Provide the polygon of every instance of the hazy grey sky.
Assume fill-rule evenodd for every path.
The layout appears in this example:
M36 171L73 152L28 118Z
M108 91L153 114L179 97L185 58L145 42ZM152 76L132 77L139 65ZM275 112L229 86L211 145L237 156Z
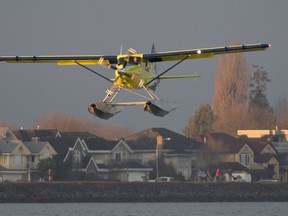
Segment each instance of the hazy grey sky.
M47 1L25 0L2 0L0 10L0 55L90 54L118 54L122 45L124 50L131 47L140 52L150 52L152 43L156 45L157 51L164 51L230 45L233 41L240 40L244 43L272 43L272 48L264 52L245 53L245 57L249 65L255 64L263 66L268 72L271 81L266 92L272 106L280 96L288 97L287 53L288 49L288 0L273 1L269 0L216 0L194 1L188 0L136 1L107 0L103 1L87 0L51 0ZM61 67L53 64L10 64L0 63L0 120L4 120L20 126L31 127L38 117L51 113L64 113L75 117L86 118L99 123L112 123L130 127L137 131L152 127L164 127L181 133L187 123L188 119L201 104L210 103L213 97L214 79L217 63L217 57L212 59L191 60L183 63L167 74L190 74L198 71L202 77L198 80L176 80L162 81L156 93L161 98L177 102L179 107L164 118L155 117L144 111L142 107L127 107L119 114L107 121L96 118L87 112L87 108L91 102L102 100L105 94L105 90L111 85L106 81L76 66ZM112 78L114 73L94 65L94 69ZM172 63L159 63L158 68L159 73L169 67Z

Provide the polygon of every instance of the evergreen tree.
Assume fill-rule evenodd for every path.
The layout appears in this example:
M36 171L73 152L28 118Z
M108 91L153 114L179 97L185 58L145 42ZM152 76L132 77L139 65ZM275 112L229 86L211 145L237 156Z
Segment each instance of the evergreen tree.
M213 124L215 120L215 116L213 111L210 105L208 104L204 104L203 106L202 104L190 118L188 122L188 126L184 128L184 134L188 137L192 137L198 134L204 134L207 132L213 131L212 130L212 124Z
M38 165L38 170L41 178L43 178L49 180L49 177L51 177L55 175L56 163L56 161L52 158L48 157L50 158L48 158L41 160L40 161Z
M252 90L250 91L249 100L249 120L250 126L249 124L250 129L270 129L274 128L275 125L277 120L272 108L270 106L266 95L265 92L267 88L267 83L271 81L268 77L268 73L263 68L263 67L257 65L253 65L253 66L256 70L251 78L250 87Z
M271 81L268 77L268 73L261 66L257 65L253 65L253 69L254 67L256 70L253 74L252 78L251 76L250 88L254 88L250 91L249 100L249 107L256 108L260 108L265 110L271 112L273 111L269 104L267 97L265 93L265 92L267 88L267 83Z

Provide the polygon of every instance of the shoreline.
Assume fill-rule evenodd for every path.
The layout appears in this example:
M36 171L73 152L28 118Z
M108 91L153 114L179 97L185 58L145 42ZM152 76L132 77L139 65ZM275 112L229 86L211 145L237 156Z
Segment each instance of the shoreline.
M234 183L219 182L199 183L182 182L160 183L135 182L131 183L113 182L54 182L50 183L44 182L24 182L10 183L0 183L0 203L85 203L90 203L105 202L109 203L142 202L288 202L288 184L280 183L244 183L240 182Z

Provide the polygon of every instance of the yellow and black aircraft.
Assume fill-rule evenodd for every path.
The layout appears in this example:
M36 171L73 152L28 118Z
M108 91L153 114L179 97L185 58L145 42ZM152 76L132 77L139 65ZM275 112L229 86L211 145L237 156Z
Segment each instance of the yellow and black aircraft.
M199 74L176 76L164 76L166 73L185 60L201 58L210 58L220 54L236 53L265 50L270 47L270 44L246 44L244 45L235 45L218 47L183 50L163 52L155 52L154 44L151 53L147 54L141 54L130 48L126 54L112 55L58 55L36 56L0 56L0 62L13 63L55 63L59 65L77 65L82 67L112 83L112 87L106 91L106 95L102 101L91 104L88 109L90 113L103 119L108 119L121 111L120 107L124 106L143 105L145 110L156 116L164 116L178 107L174 102L170 102L159 99L154 92L161 79L184 78L199 77ZM144 101L128 102L115 102L116 97L121 90L125 90L144 98ZM115 71L115 77L112 79L106 77L86 65L102 65ZM164 62L166 61L176 61L176 63L160 74L157 74L156 67L156 62ZM140 89L144 89L145 95L135 92Z

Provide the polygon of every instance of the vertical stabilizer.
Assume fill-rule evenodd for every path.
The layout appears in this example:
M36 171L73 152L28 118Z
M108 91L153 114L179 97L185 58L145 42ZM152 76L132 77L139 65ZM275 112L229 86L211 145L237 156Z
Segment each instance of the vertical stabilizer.
M156 53L156 50L154 42L152 45L151 53ZM155 69L156 75L157 73L157 67L156 62L153 63Z

